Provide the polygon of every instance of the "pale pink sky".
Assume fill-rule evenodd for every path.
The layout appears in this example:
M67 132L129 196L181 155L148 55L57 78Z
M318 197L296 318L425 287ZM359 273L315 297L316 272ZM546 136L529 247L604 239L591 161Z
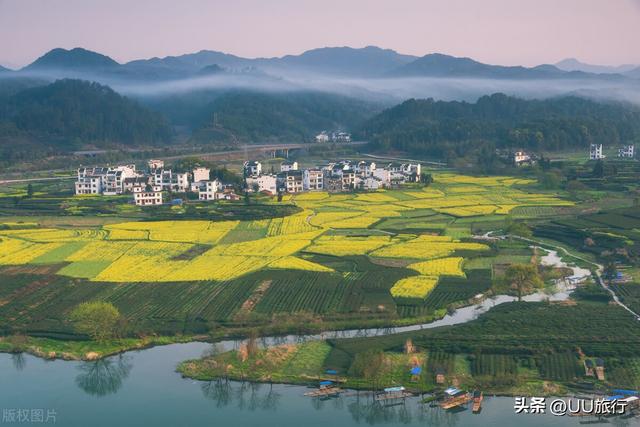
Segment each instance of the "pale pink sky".
M141 58L189 53L204 49L217 50L248 57L296 54L315 47L344 46L360 47L374 45L416 55L439 52L460 56L469 56L487 63L533 65L556 62L567 57L575 57L586 62L603 64L640 63L640 0L235 0L0 0L0 64L15 67L26 65L53 47L70 48L80 46L106 54L121 62Z

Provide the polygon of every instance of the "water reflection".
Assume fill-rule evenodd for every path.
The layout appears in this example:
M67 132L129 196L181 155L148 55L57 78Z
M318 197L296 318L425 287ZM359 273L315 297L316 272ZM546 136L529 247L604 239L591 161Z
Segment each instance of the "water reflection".
M132 368L131 357L126 355L121 355L115 358L110 358L89 362L80 363L77 368L80 372L76 377L75 381L78 387L90 395L100 397L116 393L122 386L124 381L128 376Z
M11 356L12 363L14 367L17 371L23 371L26 366L26 359L24 355L24 353L12 353Z
M217 408L229 406L234 402L238 409L251 411L260 410L276 410L281 398L281 394L274 390L272 385L246 382L239 383L233 382L223 379L219 379L201 383L201 389L204 397L215 402Z

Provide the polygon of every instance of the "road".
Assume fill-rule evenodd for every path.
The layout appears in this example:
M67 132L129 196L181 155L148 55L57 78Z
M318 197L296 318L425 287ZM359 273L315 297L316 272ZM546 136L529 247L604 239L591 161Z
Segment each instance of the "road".
M428 164L438 166L446 167L447 165L446 163L434 161L429 161L413 159L401 158L374 155L370 154L363 154L363 156L376 159L389 160L396 161L411 162Z
M169 160L189 157L214 156L234 154L239 154L251 151L265 151L289 149L307 148L321 146L330 146L330 143L295 143L293 144L246 144L232 150L218 151L207 153L194 153L164 157L159 157L160 159ZM353 146L359 146L368 144L368 141L354 141L349 143L342 143L338 145Z
M0 180L0 185L5 184L21 183L30 182L50 181L55 180L67 180L74 179L77 177L73 176L68 176L64 177L52 177L34 178L18 179L4 180Z

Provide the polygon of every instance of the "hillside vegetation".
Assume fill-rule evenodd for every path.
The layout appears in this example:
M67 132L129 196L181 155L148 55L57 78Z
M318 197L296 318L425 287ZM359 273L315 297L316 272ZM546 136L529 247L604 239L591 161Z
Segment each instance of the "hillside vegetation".
M109 145L138 145L164 143L169 141L171 134L170 128L161 116L120 95L108 87L95 83L77 80L60 80L48 85L24 89L0 98L0 158L4 160L12 160L56 153L88 145L102 146Z
M560 150L569 148L588 147L589 143L603 143L609 145L637 140L640 134L640 109L628 105L596 102L576 97L567 97L542 100L526 100L499 94L481 97L476 103L436 101L432 99L418 100L412 99L387 110L367 121L359 133L362 138L371 140L379 150L391 149L446 158L459 157L482 142L489 142L498 147L512 147L536 150Z
M246 91L216 92L212 91L208 93L193 93L152 101L148 105L165 114L173 123L187 126L194 130L193 141L200 143L236 142L256 143L272 141L285 142L299 142L311 140L318 133L323 130L344 129L350 130L361 125L366 120L381 110L377 105L352 98L318 92L273 93Z

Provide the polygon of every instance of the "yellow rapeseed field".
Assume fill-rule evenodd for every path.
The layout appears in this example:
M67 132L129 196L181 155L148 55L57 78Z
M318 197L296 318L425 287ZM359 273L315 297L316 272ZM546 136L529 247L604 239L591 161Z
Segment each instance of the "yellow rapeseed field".
M449 236L397 234L353 237L326 235L334 230L353 229L357 234L381 220L392 225L384 230L411 229L412 224L433 225L422 229L444 230L456 236L464 236L469 227L454 228L453 219L442 214L460 217L492 214L507 214L517 206L567 206L573 203L547 194L528 193L519 187L535 181L510 177L475 177L444 173L434 174L435 184L424 188L416 186L402 191L384 191L365 193L333 194L318 192L286 196L284 202L290 200L304 211L286 217L242 222L237 237L233 234L222 240L240 221L209 221L205 220L126 222L93 228L33 228L0 230L0 265L60 262L63 258L68 264L59 273L98 281L121 282L151 282L215 280L226 281L266 268L331 272L330 268L299 257L302 251L337 256L362 255L423 260L408 266L422 275L398 281L392 289L393 296L426 296L441 275L461 275L461 257L450 257L457 250L487 250L484 244L455 241ZM245 230L258 230L250 234Z
M426 276L414 276L402 279L395 283L391 289L392 296L398 298L426 298L435 287L437 284L437 278Z
M310 271L327 272L331 272L335 270L320 264L316 263L300 258L292 256L288 256L286 257L280 258L272 262L268 266L269 268L280 269L289 269Z
M305 249L304 251L322 254L338 256L357 255L363 255L390 243L391 239L387 236L373 236L361 237L339 236L321 236L315 240L312 245Z
M444 257L448 256L457 250L471 250L475 251L488 250L485 244L436 240L422 236L412 240L383 247L369 254L376 257L430 259ZM434 236L437 237L446 238L451 240L450 236Z
M442 258L411 264L406 267L419 272L421 275L430 276L465 276L464 272L461 267L464 259L461 257L450 257L446 258Z

